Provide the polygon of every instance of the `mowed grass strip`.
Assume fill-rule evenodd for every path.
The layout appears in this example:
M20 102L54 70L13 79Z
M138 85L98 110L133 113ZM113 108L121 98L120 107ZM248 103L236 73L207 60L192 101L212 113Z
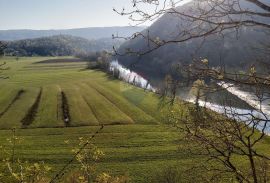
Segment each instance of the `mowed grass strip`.
M133 89L126 90L121 93L126 97L124 98L126 98L135 105L137 106L143 110L147 113L152 116L155 116L159 121L163 120L161 118L160 108L162 104L159 98L160 97L155 94L150 92L143 92L142 93L143 89L135 88L131 88Z
M98 71L80 69L67 70L63 69L58 70L60 64L53 64L49 64L53 69L55 65L55 71L51 71L43 70L46 64L40 64L40 70L33 69L35 70L20 72L14 72L24 67L30 66L31 67L34 65L32 61L26 62L17 61L15 68L13 64L12 70L14 70L8 84L18 88L19 86L27 88L32 87L38 88L43 87L44 91L42 95L37 114L32 124L28 127L32 128L39 127L60 127L65 126L62 117L62 111L58 104L61 103L61 98L56 100L55 99L55 91L52 87L48 92L45 91L47 86L60 85L63 89L67 96L68 104L71 118L70 121L70 126L77 126L98 125L99 123L110 124L129 124L131 123L150 124L156 123L155 117L145 109L129 100L123 92L125 92L118 87L127 86L121 82L109 81L106 74ZM95 87L91 89L96 91L94 93L104 101L98 102L102 104L100 108L90 101L88 97L89 94L92 98L91 93L76 84L85 82L97 84L100 88ZM127 89L135 90L135 87L128 85ZM58 110L58 119L53 118L57 112ZM145 93L142 89L137 91ZM76 83L73 87L71 83ZM89 85L90 89L94 85ZM71 84L67 87L64 85ZM78 65L73 63L70 65ZM7 83L7 81L2 82ZM148 106L152 108L153 106Z
M125 83L118 80L113 80L109 79L101 78L99 82L101 84L105 86L106 86L106 88L112 92L119 93L131 103L133 104L142 110L149 115L153 117L158 121L162 121L161 109L162 102L157 94L148 91L144 91L144 89L132 86L131 84Z
M2 117L9 109L14 103L23 93L24 91L19 89L15 87L4 87L0 89L0 117Z
M29 126L30 128L43 127L41 128L48 127L64 127L65 125L62 119L61 113L60 110L61 101L59 100L60 88L58 85L46 85L48 86L44 86L42 90L42 94L40 102L38 109L38 111L33 123Z
M120 92L115 92L111 90L105 85L102 86L96 82L92 81L86 83L95 89L107 99L111 102L113 103L121 110L131 117L135 123L142 124L154 124L158 122L151 116L147 114L141 109L127 100Z
M85 83L81 83L81 84L76 85L81 88L81 91L86 102L92 110L95 115L97 118L100 124L108 125L119 124L130 124L134 123L132 119L126 114L122 111L114 104L112 103L107 99L95 90Z
M67 84L65 85L61 85L62 89L65 93L68 100L69 109L71 118L69 124L71 126L84 126L99 125L99 123L97 119L93 113L91 109L88 105L84 99L81 94L80 88L77 86L71 84Z
M21 95L19 99L14 102L14 103L9 109L0 119L0 129L5 129L18 128L22 127L22 125L21 121L27 114L29 110L33 105L39 92L39 88L26 88L24 93Z

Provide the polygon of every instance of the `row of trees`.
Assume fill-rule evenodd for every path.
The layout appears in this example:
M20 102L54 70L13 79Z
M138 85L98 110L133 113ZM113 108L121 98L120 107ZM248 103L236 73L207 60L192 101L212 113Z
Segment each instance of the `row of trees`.
M81 59L84 60L88 61L87 69L97 69L101 70L105 72L108 72L109 70L110 62L112 58L112 54L110 52L104 51L100 51L102 52L91 52L87 53L85 52L81 52L77 54L76 53L76 57Z

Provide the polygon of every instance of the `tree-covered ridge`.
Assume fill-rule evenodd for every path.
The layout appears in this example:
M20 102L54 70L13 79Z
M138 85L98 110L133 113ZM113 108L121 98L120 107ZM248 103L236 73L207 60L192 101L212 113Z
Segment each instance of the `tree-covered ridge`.
M229 28L218 24L219 22L230 21L224 11L223 15L218 8L213 10L212 14L219 14L214 16L206 12L200 12L200 10L211 10L211 2L213 7L218 1L211 1L210 5L207 1L192 1L184 5L174 8L169 12L165 11L155 12L161 14L152 25L123 44L118 51L119 55L119 61L127 67L131 68L137 72L142 72L151 76L158 75L164 77L177 64L188 65L194 60L199 60L202 58L207 58L210 65L216 67L220 66L235 70L247 69L253 65L262 69L269 63L269 50L265 49L269 46L269 29L264 27L239 25ZM252 10L256 13L256 7L247 1L241 1L242 9ZM251 19L269 24L269 19L255 16ZM229 5L234 7L234 1L229 0L219 4L229 8ZM245 20L245 16L237 15L231 16L236 20ZM206 21L210 19L216 19L216 24ZM212 30L214 26L218 31ZM205 19L204 21L197 17Z
M120 41L107 38L96 40L89 40L79 37L72 36L68 35L58 35L56 36L45 37L33 39L26 39L17 41L13 41L7 42L7 47L5 50L5 55L18 56L68 56L84 52L94 52L104 50L111 50L113 46L119 47Z

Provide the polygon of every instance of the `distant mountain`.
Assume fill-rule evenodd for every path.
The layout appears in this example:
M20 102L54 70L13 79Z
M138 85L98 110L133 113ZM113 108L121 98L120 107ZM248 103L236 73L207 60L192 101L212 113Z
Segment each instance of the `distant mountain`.
M57 35L68 35L80 37L91 40L93 39L110 38L111 38L113 34L126 37L132 35L133 33L142 31L145 27L135 26L136 27L130 26L126 26L124 27L103 27L83 28L73 29L51 30L0 30L0 40L5 41L9 41L25 39L31 39L35 38L52 36Z
M67 56L87 52L85 53L101 51L105 50L111 51L113 46L119 47L122 42L118 40L114 40L110 38L106 38L95 40L89 40L84 38L67 35L60 35L56 36L45 37L32 39L27 39L16 41L10 41L6 42L8 47L4 50L5 55L18 56Z
M263 61L266 63L270 64L270 58L269 54L260 52L259 51L262 45L270 45L270 32L260 27L250 27L246 28L239 28L237 33L234 31L227 31L224 38L222 35L213 35L209 36L204 39L200 38L193 39L182 43L169 44L143 56L132 55L118 56L120 63L139 73L152 77L157 76L163 76L170 71L172 65L176 63L181 63L188 64L195 58L199 59L202 58L209 58L209 63L213 66L217 66L221 64L225 64L229 68L244 69L254 63L259 63L258 60ZM149 35L153 39L157 38L161 40L177 40L179 31L187 29L182 25L189 25L184 18L182 19L170 13L164 15L148 28L142 32L145 36ZM128 49L140 53L146 51L154 47L146 38L138 37L128 41L121 45L118 51L123 55ZM197 7L194 1L177 8L176 11L185 11L189 12L192 8ZM267 17L264 21L270 21ZM248 6L250 4L244 4Z

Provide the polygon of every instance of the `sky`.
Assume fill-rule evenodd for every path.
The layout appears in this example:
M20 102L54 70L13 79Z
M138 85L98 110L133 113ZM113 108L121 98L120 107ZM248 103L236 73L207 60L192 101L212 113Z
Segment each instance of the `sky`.
M115 26L126 26L130 23L128 17L124 17L117 14L111 10L114 8L121 9L124 7L131 7L131 0L0 0L0 30L15 29L64 29L71 28Z
M52 29L68 29L73 28L96 27L123 26L134 25L134 23L129 20L127 16L121 16L114 12L113 8L120 10L123 8L130 10L132 6L132 0L0 0L0 30L21 29L33 29L37 30ZM144 3L143 8L148 10L152 7L147 7ZM149 25L153 22L149 22L144 25ZM183 2L189 1L191 0L183 0Z

